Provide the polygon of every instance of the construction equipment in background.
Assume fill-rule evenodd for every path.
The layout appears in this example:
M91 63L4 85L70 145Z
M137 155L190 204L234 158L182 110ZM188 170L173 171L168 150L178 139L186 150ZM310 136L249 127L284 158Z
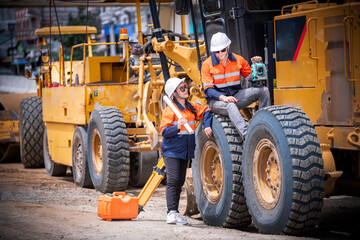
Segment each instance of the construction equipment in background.
M8 75L2 75L0 78L0 84L1 88L0 93L0 163L3 162L16 161L20 160L20 153L19 148L20 143L18 121L19 123L19 110L22 99L36 95L36 85L27 80L23 77Z
M149 95L138 96L138 91L144 93L144 89L154 82L144 83L144 75L141 75L136 83L129 83L129 45L126 33L121 35L120 43L96 43L91 38L91 34L98 33L94 27L80 26L66 26L37 29L34 33L41 38L40 42L43 62L38 79L38 97L26 99L22 102L20 117L20 125L22 160L25 167L37 167L44 161L46 170L50 176L60 176L65 174L68 166L72 167L75 184L84 187L93 187L102 192L112 192L116 190L126 190L129 181L130 172L134 173L133 182L134 186L141 186L147 181L142 179L143 174L151 174L152 165L157 164L159 139L156 129L159 124L159 117L146 110L146 121L147 129L143 127L141 114L136 109L142 109L143 100L151 104L154 112L159 106L158 101L152 101ZM59 61L49 62L49 50L46 44L46 37L61 34L82 34L86 36L87 42L73 46L69 62L64 60L62 45L59 50ZM122 45L125 55L121 56L97 57L93 55L92 48L101 45ZM26 118L32 110L29 104L43 113L38 115L36 121L39 126L34 126ZM43 142L44 160L38 149L29 148L32 142ZM73 60L73 53L77 48L82 48L83 56L82 60ZM150 85L153 93L160 95L161 84ZM130 161L130 151L138 154L135 164ZM154 74L156 67L150 64L145 67ZM143 71L145 58L142 58L139 68ZM29 132L40 131L37 135L29 136ZM147 158L140 154L148 151ZM147 132L153 133L148 140L141 140L149 138Z
M161 118L161 101L164 76L171 74L176 77L185 73L175 71L175 66L171 67L165 72L158 71L165 68L158 64L167 65L167 60L156 54L148 54L140 57L138 66L129 66L129 53L131 49L126 29L121 29L120 42L106 43L96 43L90 36L98 31L94 27L86 26L62 26L41 28L34 32L38 36L43 65L40 70L37 81L38 97L26 99L22 102L20 114L20 137L22 160L25 167L40 167L44 162L47 173L52 176L61 176L65 174L68 167L72 167L75 184L82 187L94 187L103 193L125 190L130 180L133 186L143 186L151 174L153 165L157 165L161 143L161 137L158 132ZM85 34L86 43L73 46L71 50L70 61L65 61L63 54L63 46L59 46L59 61L50 61L50 52L46 39L54 35L60 36L63 34ZM93 48L100 45L109 46L114 44L123 48L123 56L94 56ZM144 41L141 28L140 1L136 1L139 36L140 42ZM82 56L81 60L74 60L74 52L77 48L82 50ZM195 41L180 41L175 44L187 45ZM40 143L42 150L32 147L33 143ZM26 75L31 76L30 68L26 70ZM31 115L34 109L39 114Z

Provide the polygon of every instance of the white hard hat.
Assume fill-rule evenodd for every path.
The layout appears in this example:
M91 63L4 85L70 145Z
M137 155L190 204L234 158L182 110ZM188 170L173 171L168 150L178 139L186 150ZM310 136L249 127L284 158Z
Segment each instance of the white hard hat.
M218 32L214 34L211 39L211 49L210 49L212 52L219 51L227 47L231 44L231 41L226 34L221 32Z
M166 81L165 88L165 92L168 96L171 100L172 99L172 95L175 91L176 89L180 84L181 83L185 81L185 78L180 79L175 77L174 78L170 78Z

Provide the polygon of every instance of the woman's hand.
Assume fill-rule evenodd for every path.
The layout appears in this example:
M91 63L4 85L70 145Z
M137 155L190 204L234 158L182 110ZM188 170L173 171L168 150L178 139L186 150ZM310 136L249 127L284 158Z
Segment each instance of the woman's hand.
M185 118L181 117L183 118L179 118L178 121L177 128L180 129L181 129L181 128L184 124L188 122Z
M205 129L205 133L208 138L210 138L212 135L212 131L211 127L206 127Z

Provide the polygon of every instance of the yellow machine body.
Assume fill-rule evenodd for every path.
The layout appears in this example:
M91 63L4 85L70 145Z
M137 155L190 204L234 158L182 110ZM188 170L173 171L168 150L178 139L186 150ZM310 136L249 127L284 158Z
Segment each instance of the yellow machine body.
M75 128L78 126L87 126L91 113L96 107L107 106L113 106L118 108L123 115L125 122L130 125L142 121L137 125L143 126L143 119L138 119L139 115L138 109L139 101L145 101L150 104L151 111L146 111L147 125L153 131L158 131L160 117L154 117L156 111L161 113L160 106L155 101L150 100L151 96L146 96L162 89L160 84L149 89L149 84L139 84L140 80L134 83L129 83L128 64L128 55L124 56L106 56L104 57L92 56L92 46L101 44L90 43L73 46L73 49L85 46L88 52L87 56L82 60L72 61L72 55L70 61L62 61L61 56L60 61L51 63L51 78L49 72L49 66L45 65L42 69L43 77L43 86L40 86L43 106L43 120L47 129L49 152L53 161L60 164L72 166L72 144ZM155 142L151 148L149 142L133 143L132 145L137 147L134 151L144 151L157 150L160 145L158 136ZM86 32L85 27L68 27L60 27L62 34L80 34ZM134 138L146 136L146 128L140 128L128 129L129 136ZM36 35L50 35L50 28L45 28L36 30ZM57 28L51 27L51 34L58 34ZM90 26L87 33L93 33L97 30ZM147 70L155 71L152 66L146 66ZM143 92L140 100L138 91ZM156 119L156 126L151 126ZM60 47L59 56L62 50ZM151 58L146 60L151 62ZM148 91L144 92L145 87ZM119 44L127 44L122 42Z
M324 166L326 177L325 193L329 195L333 192L336 180L341 176L342 172L337 170L334 158L330 149L347 150L360 150L360 56L360 38L359 19L360 3L353 3L341 5L327 5L309 4L303 3L300 8L293 8L292 13L275 17L275 38L277 42L276 53L276 86L274 90L274 105L291 105L303 109L314 125L323 152ZM296 52L292 59L287 56L280 45L288 34L276 30L276 26L283 26L290 22L304 25L296 47ZM360 158L353 166L360 165Z
M305 22L304 28L298 46L298 54L297 59L290 61L280 61L276 58L276 81L277 85L274 91L274 100L276 105L289 104L303 109L315 126L321 143L330 145L331 147L352 150L360 150L360 141L356 139L356 130L360 124L360 71L360 48L359 44L354 44L360 42L360 33L358 23L359 19L360 3L353 3L343 5L320 8L304 11L297 11L291 14L282 15L275 18L275 25L288 19L303 18Z

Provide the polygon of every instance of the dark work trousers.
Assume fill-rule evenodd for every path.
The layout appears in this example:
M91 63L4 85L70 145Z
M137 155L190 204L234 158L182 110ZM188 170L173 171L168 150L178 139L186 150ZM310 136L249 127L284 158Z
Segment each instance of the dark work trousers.
M167 213L168 213L172 210L178 211L181 189L184 184L186 175L186 171L188 162L188 160L185 160L177 158L168 157L164 157L164 159L166 170L166 179L167 177L166 189Z

